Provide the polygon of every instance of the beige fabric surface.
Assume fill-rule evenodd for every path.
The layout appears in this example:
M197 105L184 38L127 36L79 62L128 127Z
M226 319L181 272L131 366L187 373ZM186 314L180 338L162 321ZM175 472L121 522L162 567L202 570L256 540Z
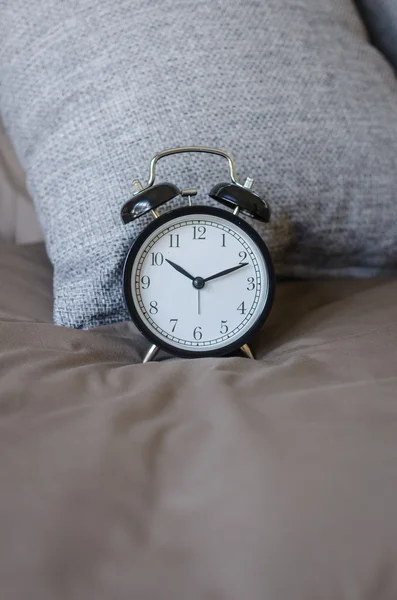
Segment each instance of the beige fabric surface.
M41 245L0 248L0 583L2 600L164 600L394 600L397 596L397 280L279 283L274 312L253 344L261 360L234 358L183 360L166 358L147 365L139 364L147 345L128 322L84 332L51 325L51 270Z
M43 240L43 235L35 212L33 203L26 188L25 175L23 170L17 158L14 150L4 130L3 125L0 118L0 240L19 243L30 243Z

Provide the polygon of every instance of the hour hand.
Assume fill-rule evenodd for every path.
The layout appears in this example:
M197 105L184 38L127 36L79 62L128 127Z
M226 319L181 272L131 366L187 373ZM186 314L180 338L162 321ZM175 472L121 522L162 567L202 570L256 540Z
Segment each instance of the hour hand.
M170 259L165 259L171 266L183 275L193 281L194 279L195 278L191 275L184 269L183 268L172 261L168 260Z
M204 279L205 283L212 280L217 278L228 274L249 264L250 263L244 262L246 263L241 263L238 265L222 271Z

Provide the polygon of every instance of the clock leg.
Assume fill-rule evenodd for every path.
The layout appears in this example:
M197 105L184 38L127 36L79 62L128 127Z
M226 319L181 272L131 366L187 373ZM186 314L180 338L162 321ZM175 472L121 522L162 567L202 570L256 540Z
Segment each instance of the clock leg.
M240 349L248 358L255 360L255 358L248 344L244 344Z
M143 363L145 363L149 362L154 359L157 354L159 350L159 348L154 344L153 344L148 351L145 356L143 360Z

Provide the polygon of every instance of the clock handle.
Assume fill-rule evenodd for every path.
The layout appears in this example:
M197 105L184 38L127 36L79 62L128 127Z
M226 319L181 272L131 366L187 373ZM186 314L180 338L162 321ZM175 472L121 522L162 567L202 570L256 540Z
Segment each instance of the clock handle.
M150 165L150 176L146 186L142 186L139 180L133 180L134 194L132 198L123 205L120 216L125 224L149 212L155 217L159 216L158 207L179 195L187 195L186 191L179 190L174 184L166 183L153 186L155 180L156 164L163 157L179 153L194 152L210 153L224 157L228 161L230 176L232 183L221 183L214 186L209 193L210 197L231 209L236 216L239 212L266 223L270 220L270 207L265 201L252 191L253 179L248 177L243 185L237 181L234 161L228 153L219 149L201 146L188 146L167 149L156 154L152 159Z
M201 146L187 146L167 149L155 155L151 161L150 166L150 176L146 187L148 188L153 185L155 178L156 164L163 157L175 154L189 152L200 152L213 154L221 156L228 160L230 176L232 183L221 183L214 186L209 193L210 197L231 209L236 216L241 211L243 214L260 221L265 222L269 222L271 213L270 208L266 201L252 191L253 179L248 177L244 184L238 183L237 179L234 160L228 153L222 150L218 149Z
M234 184L240 186L242 185L237 180L234 160L232 158L228 153L222 150L203 146L188 146L184 147L179 147L167 149L156 154L152 159L150 165L150 175L149 180L145 187L149 187L153 185L155 178L156 164L163 157L175 154L190 152L200 152L213 154L221 156L227 159L229 166L229 170L231 179Z

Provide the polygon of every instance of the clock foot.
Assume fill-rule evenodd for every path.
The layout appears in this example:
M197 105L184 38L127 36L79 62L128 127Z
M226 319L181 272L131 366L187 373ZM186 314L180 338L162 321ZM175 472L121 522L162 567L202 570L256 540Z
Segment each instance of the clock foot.
M248 344L244 344L240 349L248 358L255 360L255 358Z
M143 360L143 363L145 363L149 362L154 359L157 354L159 350L159 348L154 344L153 344L148 351L145 356Z

